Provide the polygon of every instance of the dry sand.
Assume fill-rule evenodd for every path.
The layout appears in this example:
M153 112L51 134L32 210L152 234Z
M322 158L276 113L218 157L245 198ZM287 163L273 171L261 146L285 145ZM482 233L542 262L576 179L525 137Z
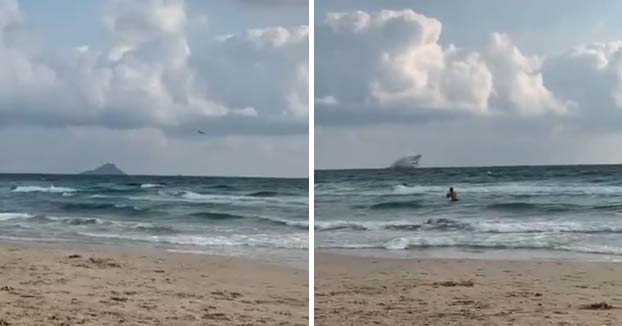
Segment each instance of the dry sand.
M364 325L532 325L622 325L622 264L585 262L466 260L432 259L382 259L344 256L321 253L316 255L315 270L315 326Z
M307 271L269 265L252 260L192 254L170 253L164 251L121 248L74 248L4 243L0 245L0 325L210 325L307 325L308 298Z

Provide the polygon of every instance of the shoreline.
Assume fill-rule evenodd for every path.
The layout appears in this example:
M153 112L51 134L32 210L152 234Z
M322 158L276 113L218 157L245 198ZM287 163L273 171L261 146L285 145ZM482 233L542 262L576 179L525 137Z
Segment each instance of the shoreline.
M453 260L472 260L495 261L538 262L584 262L607 263L622 263L622 255L616 255L600 253L587 253L557 250L539 249L495 249L472 251L463 251L456 248L433 248L419 249L397 250L378 249L370 248L365 249L351 248L316 248L316 253L331 255L376 259L392 259L401 260L424 259Z
M260 263L299 270L308 270L308 257L301 259L297 254L306 250L278 248L248 247L201 247L179 246L169 245L163 244L159 246L151 243L145 244L126 242L120 242L116 244L102 242L98 243L85 241L55 241L47 239L36 239L0 238L0 247L7 245L42 247L70 250L74 248L78 250L82 249L115 251L116 250L143 251L147 252L152 251L155 253L174 253L226 258L236 258L253 261Z
M181 325L238 325L242 324L265 325L306 325L308 321L307 271L247 258L173 252L157 248L141 248L113 246L26 243L0 240L0 324L21 325L45 324L50 325L116 325L120 324Z
M622 319L622 297L617 290L622 284L622 264L611 262L563 261L546 261L422 258L388 258L366 257L317 252L315 257L316 281L316 325L466 325L618 325Z

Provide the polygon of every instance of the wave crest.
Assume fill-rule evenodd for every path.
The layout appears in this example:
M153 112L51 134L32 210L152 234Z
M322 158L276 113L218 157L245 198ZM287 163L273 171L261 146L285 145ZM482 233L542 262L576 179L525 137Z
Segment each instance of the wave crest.
M156 188L163 187L163 185L159 184L153 184L147 183L146 184L142 184L141 183L140 188L146 189L151 188Z
M0 213L0 221L4 221L16 219L23 219L30 218L33 216L32 215L25 213L24 213L4 212L2 213Z
M15 192L21 192L26 193L35 192L58 193L68 193L77 192L78 190L73 188L67 187L57 187L53 185L48 187L38 186L17 186L15 187L10 191Z
M149 236L130 234L98 233L87 232L80 232L81 235L92 237L136 241L152 243L162 243L189 246L220 247L247 247L270 248L295 249L304 249L308 248L308 237L306 233L287 234L276 236L272 234L252 234L250 235L236 234L228 236L212 236L190 235L175 235Z

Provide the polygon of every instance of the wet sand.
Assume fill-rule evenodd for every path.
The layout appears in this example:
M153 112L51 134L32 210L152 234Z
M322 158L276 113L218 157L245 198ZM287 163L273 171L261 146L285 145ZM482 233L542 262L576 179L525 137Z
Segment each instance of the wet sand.
M155 249L76 247L5 243L0 245L0 325L229 325L308 325L308 271L271 265L248 259L193 254L173 253Z
M316 253L315 268L315 326L363 325L537 325L622 325L622 264L611 263L554 261L516 261L437 259L387 259L344 256L324 253Z

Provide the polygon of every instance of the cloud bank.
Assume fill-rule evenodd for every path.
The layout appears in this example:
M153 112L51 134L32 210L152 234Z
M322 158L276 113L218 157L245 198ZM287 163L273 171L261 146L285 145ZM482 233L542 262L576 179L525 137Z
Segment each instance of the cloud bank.
M451 43L444 46L442 41L442 22L410 10L384 10L376 12L357 11L328 13L316 31L316 121L323 125L346 125L404 121L423 122L469 117L533 120L559 121L573 127L582 127L594 122L613 125L622 118L622 42L585 44L566 51L537 56L523 53L507 34L492 32L485 47L467 50Z
M0 0L0 60L3 64L0 74L0 125L25 125L51 127L94 126L115 129L153 128L172 134L184 134L198 128L215 135L275 134L306 134L308 74L308 26L287 27L279 26L249 30L245 33L208 39L196 25L209 29L209 17L193 16L181 0L110 1L101 19L108 34L109 43L99 49L83 43L71 49L45 48L30 31L28 20L15 0Z

